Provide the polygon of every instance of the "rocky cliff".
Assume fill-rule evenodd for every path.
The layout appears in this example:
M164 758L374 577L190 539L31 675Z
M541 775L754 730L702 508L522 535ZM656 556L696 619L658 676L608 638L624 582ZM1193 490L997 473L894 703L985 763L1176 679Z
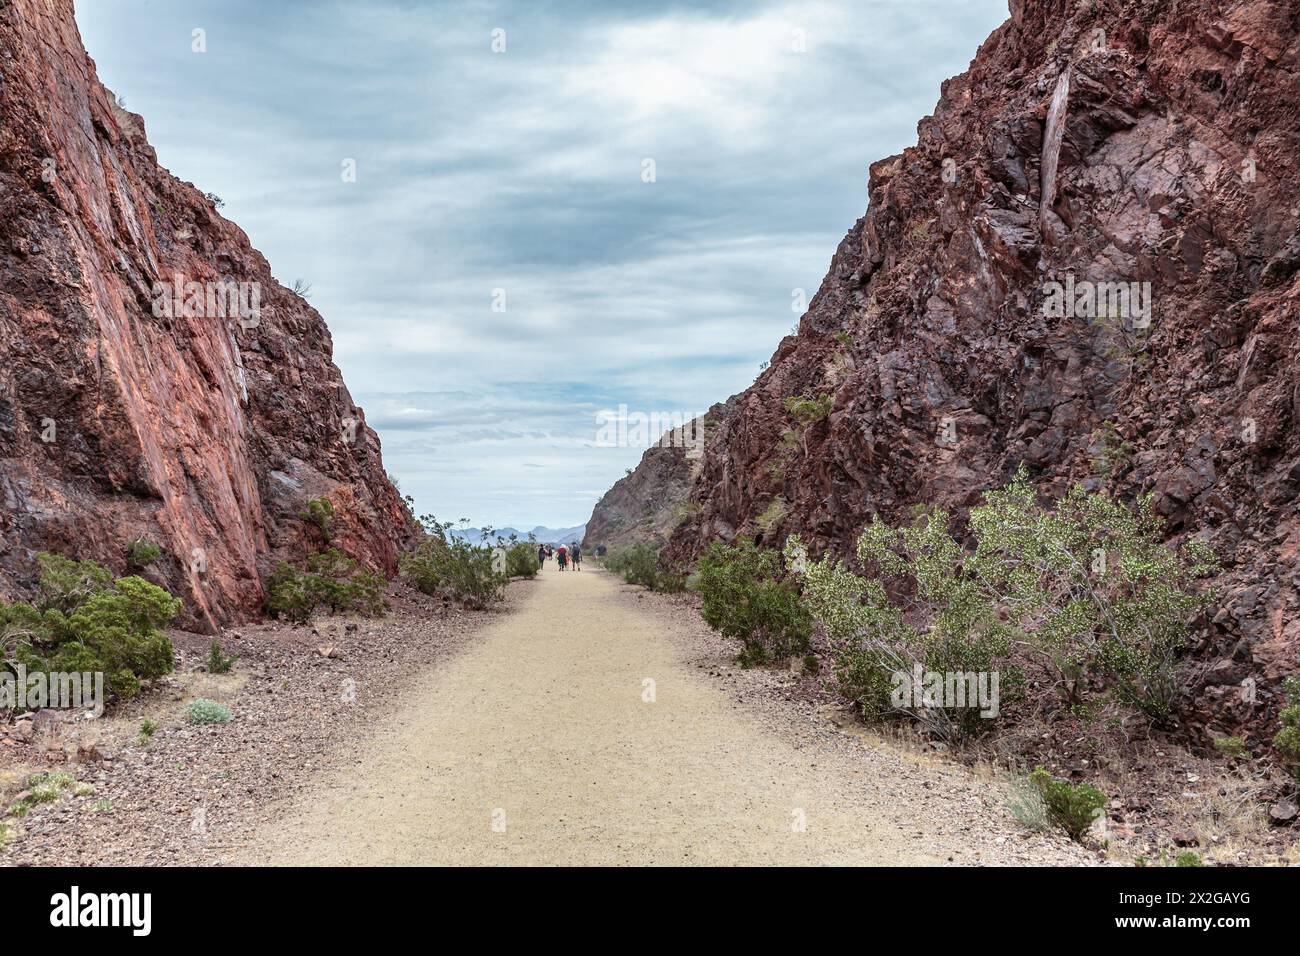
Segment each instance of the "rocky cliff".
M613 552L636 544L648 544L658 548L664 546L677 527L692 517L696 506L692 499L692 490L702 465L703 449L710 433L726 413L726 407L720 403L698 418L666 432L647 449L637 467L613 485L597 504L587 524L582 547L593 553L601 544Z
M304 299L280 285L241 229L217 214L215 201L159 166L140 117L126 111L101 84L80 40L71 0L8 0L0 5L0 470L0 593L13 597L30 584L33 552L43 550L97 559L123 572L127 542L143 537L160 545L165 554L146 574L185 598L185 622L197 627L257 615L262 599L261 575L276 558L301 559L308 533L298 515L307 500L327 496L335 506L334 543L370 567L393 571L398 544L413 532L403 504L384 473L378 443L332 362L332 342L323 319Z
M1226 561L1221 608L1198 651L1193 723L1245 725L1255 712L1238 685L1248 675L1268 686L1296 668L1300 651L1300 433L1300 177L1295 160L1300 142L1300 9L1275 0L1011 0L1010 19L982 45L968 72L945 83L935 114L919 122L917 146L871 165L869 208L837 248L827 275L795 334L782 341L763 376L729 403L725 424L711 433L692 493L697 509L671 538L670 560L689 561L711 538L761 533L773 541L797 530L816 549L849 553L856 533L876 512L896 521L917 501L963 510L1026 463L1043 493L1056 495L1077 481L1128 497L1153 491L1173 536L1201 535ZM805 414L802 424L787 406L792 397Z
M664 546L674 527L687 516L692 480L692 467L684 449L656 445L646 450L638 466L612 486L596 505L587 523L582 548L593 555L599 545L613 551L644 543L659 547Z

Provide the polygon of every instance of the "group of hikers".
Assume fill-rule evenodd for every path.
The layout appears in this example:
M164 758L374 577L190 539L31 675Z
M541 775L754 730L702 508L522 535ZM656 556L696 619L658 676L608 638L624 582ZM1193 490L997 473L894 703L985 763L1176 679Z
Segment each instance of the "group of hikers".
M557 548L547 544L540 544L538 552L539 568L544 568L546 560L551 557L555 557L559 570L563 571L571 564L574 571L581 570L581 549L577 542L568 547L561 545Z

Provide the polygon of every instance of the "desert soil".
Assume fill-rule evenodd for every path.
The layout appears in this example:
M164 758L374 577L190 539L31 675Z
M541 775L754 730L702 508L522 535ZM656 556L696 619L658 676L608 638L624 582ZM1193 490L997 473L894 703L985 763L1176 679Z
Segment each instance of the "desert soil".
M697 630L602 571L560 572L549 565L538 581L526 583L513 613L498 618L456 653L413 677L373 719L367 740L348 744L293 782L295 791L259 812L226 847L223 862L325 865L366 864L1077 864L1096 861L1084 849L1053 836L1028 833L1011 818L997 789L957 764L928 763L815 720L796 702L768 692L737 700L716 679L732 667L718 646L701 647Z

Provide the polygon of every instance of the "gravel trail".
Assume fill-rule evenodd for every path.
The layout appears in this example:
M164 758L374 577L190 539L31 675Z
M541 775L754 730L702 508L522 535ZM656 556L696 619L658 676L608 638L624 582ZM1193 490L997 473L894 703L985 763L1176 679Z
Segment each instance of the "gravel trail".
M228 862L324 865L363 864L875 864L1087 863L1083 849L1019 828L981 782L961 767L918 767L887 750L805 734L729 698L692 660L670 618L641 606L616 579L595 569L560 573L549 565L512 614L490 625L476 641L409 684L361 747L316 775L248 834Z

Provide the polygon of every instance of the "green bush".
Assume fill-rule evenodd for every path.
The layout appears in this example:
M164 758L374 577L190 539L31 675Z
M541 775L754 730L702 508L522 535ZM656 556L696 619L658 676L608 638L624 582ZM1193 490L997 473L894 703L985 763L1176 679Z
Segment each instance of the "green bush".
M786 564L803 575L804 600L813 617L823 625L831 649L832 669L841 692L856 703L869 720L900 713L922 723L933 734L953 741L985 732L992 726L979 707L899 700L895 692L902 678L910 682L914 666L942 675L971 673L998 674L1000 701L1014 693L1019 677L1010 660L1013 633L978 586L959 543L947 532L948 513L936 509L913 525L894 530L877 517L858 539L858 558L873 575L862 577L828 556L811 563L797 535L786 541ZM905 606L891 598L892 591L909 595Z
M1020 645L1067 706L1080 707L1095 691L1105 691L1163 725L1171 721L1177 698L1176 663L1196 616L1208 606L1212 596L1196 594L1191 583L1216 568L1212 552L1197 540L1176 551L1163 543L1163 525L1146 497L1135 508L1077 486L1053 508L1040 506L1023 468L1008 487L986 493L984 503L970 512L969 529L975 545L970 551L948 532L949 515L941 510L917 513L913 524L895 530L876 517L858 540L858 558L867 574L864 578L828 558L812 565L797 538L787 541L787 562L799 554L806 601L831 638L838 681L868 715L888 712L889 672L921 664L928 672L1000 671L1003 699L1016 690L1021 675L1008 664L1012 646ZM929 712L914 717L959 721L959 730L977 730L969 715Z
M1008 807L1014 818L1021 824L1032 831L1041 832L1048 830L1052 825L1042 794L1033 780L1028 777L1018 776L1011 781L1006 798Z
M505 571L499 571L493 549L482 545L472 545L459 536L446 534L450 526L437 521L433 516L426 515L420 519L427 536L418 546L399 560L399 570L403 579L422 592L431 595L444 594L471 608L482 609L502 600L511 560L507 549ZM532 551L530 556L534 574L536 570L536 553ZM517 565L522 555L521 549L514 560Z
M1163 524L1148 494L1132 508L1101 493L1087 493L1078 485L1050 510L1039 506L1023 467L1009 487L986 494L984 506L971 510L971 529L978 542L972 562L985 590L1017 626L1069 706L1081 704L1093 686L1108 685L1116 698L1137 708L1159 725L1170 724L1178 695L1175 666L1195 618L1212 602L1212 594L1195 594L1192 582L1213 572L1218 566L1212 551L1201 541L1191 540L1178 552L1165 545Z
M626 583L654 590L658 579L658 550L647 544L637 544L627 550L622 561L622 572Z
M129 543L127 547L127 561L132 568L143 569L157 560L162 554L161 548L146 539L138 538Z
M1059 826L1075 841L1080 843L1106 805L1107 796L1091 784L1073 784L1053 778L1045 768L1039 766L1029 775L1042 797L1050 821Z
M661 568L659 550L647 543L640 543L609 554L604 560L604 567L614 573L621 574L627 583L644 587L652 591L663 593L679 593L686 588L687 576L678 571Z
M186 707L185 712L186 717L192 724L224 724L230 722L232 715L231 711L223 705L207 699L200 698L193 701Z
M516 541L504 542L497 545L505 550L505 573L508 578L514 578L518 577L531 578L535 577L539 570L538 553L538 547L535 542Z
M181 602L160 588L132 575L114 580L110 571L91 561L75 561L48 553L37 556L41 571L39 605L0 603L0 645L11 650L11 659L32 671L57 672L103 672L108 697L129 698L139 693L140 681L156 679L174 668L171 640L162 632L180 610Z
M1300 782L1300 677L1288 677L1284 683L1283 690L1288 705L1280 713L1282 728L1274 738L1274 746L1281 755L1295 778Z
M334 515L334 510L331 500L322 498L308 500L304 511L300 512L299 517L306 522L316 527L321 533L325 542L330 542L332 534L332 523Z
M70 773L59 771L49 771L34 773L26 779L24 786L27 795L9 808L9 815L24 817L36 805L57 800L64 791L76 784L75 778Z
M265 606L267 611L275 617L281 618L304 624L309 619L314 608L314 604L309 594L307 575L283 561L279 561L265 583Z
M670 594L677 594L685 592L688 584L689 576L681 572L659 569L653 590L659 593Z
M234 656L225 655L222 651L218 640L214 638L211 642L207 668L210 673L217 674L229 673L236 659Z
M149 718L145 718L141 722L137 736L137 743L141 746L147 746L151 741L158 728L157 722Z
M360 570L356 561L334 547L308 558L306 570L299 570L281 560L265 583L266 609L275 616L301 623L306 622L319 607L333 613L356 612L371 616L381 615L388 605L384 596L385 580L374 572Z
M741 641L743 647L739 659L746 666L784 659L807 650L813 621L792 580L777 580L781 570L779 553L746 540L736 547L714 541L700 558L696 587L702 598L701 614L710 627L727 637Z
M113 575L109 569L93 561L78 561L54 554L40 553L36 558L40 574L38 606L43 610L53 609L69 615L92 595L106 590L112 585Z
M798 440L802 447L805 457L808 457L807 435L809 430L813 425L827 417L835 405L835 395L828 393L820 396L810 397L796 395L786 397L783 401L783 407L797 422Z
M1222 755L1230 759L1239 759L1248 756L1249 752L1244 739L1240 737L1223 737L1214 740L1214 747Z

